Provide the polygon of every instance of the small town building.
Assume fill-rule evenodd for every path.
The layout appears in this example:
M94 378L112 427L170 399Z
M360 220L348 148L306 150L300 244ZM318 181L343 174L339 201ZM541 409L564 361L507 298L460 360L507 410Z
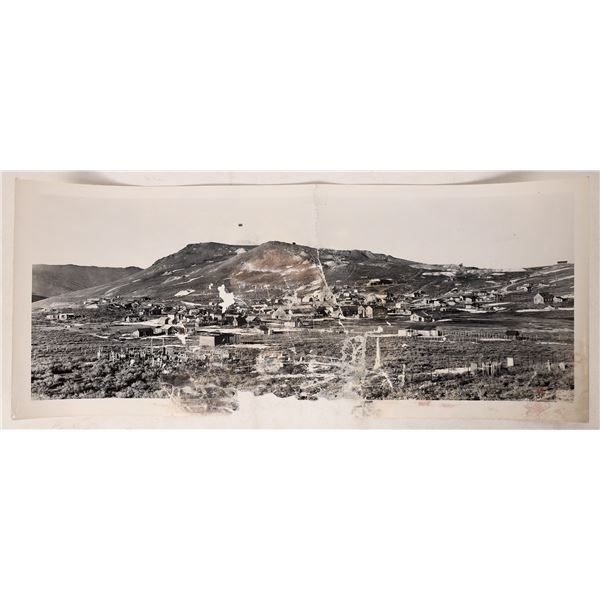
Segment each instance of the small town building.
M431 325L425 325L416 329L416 335L419 337L437 337L442 336L442 332L437 326Z
M306 318L296 318L294 322L295 327L298 328L312 328L314 327L314 323L312 319Z
M201 346L213 347L218 345L235 344L239 343L240 338L239 334L220 332L211 333L203 332L198 339L198 345Z
M398 332L398 336L403 337L413 337L414 335L415 330L412 328L399 328Z
M401 337L439 337L443 335L443 333L437 326L433 325L425 325L417 327L411 327L404 329L402 328L398 330L398 335Z
M154 328L150 326L142 326L144 327L139 327L130 334L134 337L145 337L154 335Z
M533 300L534 304L543 304L552 303L554 299L554 297L552 294L544 292L538 292L538 293L534 295Z
M413 322L429 322L433 321L433 319L431 315L425 312L421 311L415 311L410 314L409 320Z
M342 305L341 308L342 313L345 318L359 318L359 311L360 307L357 305Z
M163 332L167 335L171 335L182 334L186 331L184 326L180 325L167 325L162 328Z
M75 318L75 314L73 313L60 313L57 315L57 319L61 321L65 321L70 320Z
M247 321L245 316L240 314L224 314L223 317L223 323L235 327L241 327L246 325Z
M291 320L290 311L285 309L283 306L279 306L271 315L272 319L283 320Z
M364 315L365 313L365 318L371 318L369 319L378 318L384 318L387 316L387 312L386 308L382 306L377 306L369 305L365 307Z

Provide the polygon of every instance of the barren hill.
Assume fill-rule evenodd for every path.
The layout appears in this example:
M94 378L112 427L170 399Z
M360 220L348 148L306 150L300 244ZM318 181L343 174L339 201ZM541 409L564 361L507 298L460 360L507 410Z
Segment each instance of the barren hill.
M318 293L323 299L331 289L345 287L374 291L384 288L399 293L420 290L433 295L440 295L453 290L486 289L506 287L514 281L537 277L541 281L557 279L552 268L536 268L513 271L496 271L489 269L466 268L460 265L429 265L363 250L344 250L320 249L272 240L257 246L223 244L215 242L192 244L173 254L160 259L147 269L138 270L119 279L38 302L35 307L67 306L78 304L88 298L107 297L148 297L160 300L181 300L199 302L218 299L218 287L222 285L229 291L248 300L294 294L300 296ZM572 265L560 265L564 278L572 274ZM563 279L561 290L572 285L572 280Z
M121 268L72 265L59 265L37 264L32 266L32 298L34 302L42 299L112 282L141 271L139 267L131 267Z

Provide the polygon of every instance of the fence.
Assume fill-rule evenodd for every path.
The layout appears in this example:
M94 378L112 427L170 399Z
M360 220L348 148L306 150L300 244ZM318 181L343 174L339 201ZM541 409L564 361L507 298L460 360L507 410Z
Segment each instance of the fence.
M538 334L532 333L513 335L508 335L504 332L489 330L491 331L471 330L444 330L444 337L460 340L501 340L524 341L537 341L541 338Z
M397 377L400 384L417 382L430 381L440 378L452 376L469 376L473 377L482 376L496 376L513 372L533 372L533 374L564 372L573 368L573 363L565 361L553 362L549 360L541 362L531 361L519 361L516 365L512 357L508 357L503 361L490 361L472 362L468 365L450 366L443 368L414 372L402 364L402 370Z

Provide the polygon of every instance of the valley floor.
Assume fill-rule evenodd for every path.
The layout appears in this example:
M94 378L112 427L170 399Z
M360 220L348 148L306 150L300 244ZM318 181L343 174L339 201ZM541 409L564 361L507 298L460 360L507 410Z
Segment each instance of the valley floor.
M363 401L416 399L426 401L463 400L528 400L549 401L574 399L573 312L554 311L549 313L504 313L493 315L462 314L437 324L442 331L440 337L403 337L398 332L412 325L405 320L344 319L324 321L312 328L295 328L267 334L251 328L240 330L237 343L205 347L199 335L130 339L115 337L114 328L106 323L85 322L77 326L51 324L36 315L32 321L32 364L31 390L33 398L169 397L188 410L198 412L232 411L237 409L237 391L249 391L257 395L272 393L281 398L294 396L301 400L347 398ZM506 332L513 329L519 330L519 338L507 337Z

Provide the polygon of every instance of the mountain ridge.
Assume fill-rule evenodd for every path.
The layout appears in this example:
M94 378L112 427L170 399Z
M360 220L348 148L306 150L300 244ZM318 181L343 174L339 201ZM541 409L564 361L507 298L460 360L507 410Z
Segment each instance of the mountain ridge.
M322 300L331 288L347 287L375 290L381 287L401 294L418 290L434 295L443 294L457 288L501 286L515 279L528 277L546 267L502 271L455 265L436 265L402 259L386 254L357 249L345 250L318 248L274 240L255 245L208 242L189 244L178 251L157 260L148 268L131 273L119 279L38 301L35 306L44 307L69 306L97 297L147 297L163 301L183 299L192 302L218 301L217 288L222 285L238 297L256 299L294 294L301 296L319 295Z
M101 267L93 265L80 265L70 264L56 265L41 263L32 265L32 301L37 297L49 298L62 295L70 292L74 292L91 287L108 283L133 274L142 270L141 268L132 266L126 267Z

